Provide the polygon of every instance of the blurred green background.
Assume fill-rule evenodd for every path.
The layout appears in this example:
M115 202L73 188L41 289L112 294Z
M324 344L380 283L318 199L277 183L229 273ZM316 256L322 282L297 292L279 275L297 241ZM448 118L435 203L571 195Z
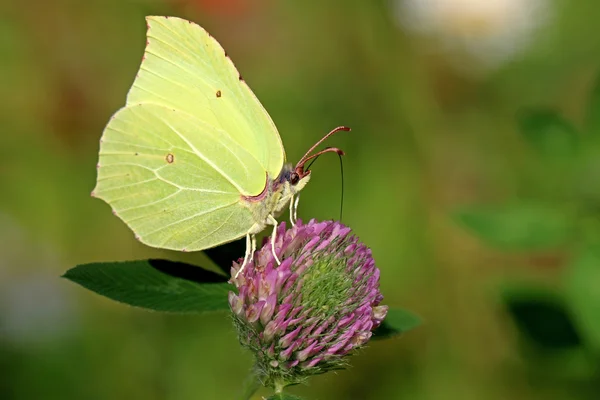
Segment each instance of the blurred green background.
M321 136L339 124L353 128L328 142L345 150L344 221L372 248L382 274L381 287L387 304L412 310L423 317L424 325L398 339L373 343L353 359L350 370L318 376L290 391L309 399L597 399L600 388L600 217L600 123L600 104L595 83L600 72L600 9L596 1L508 0L344 0L310 1L272 0L10 0L0 4L0 348L0 399L235 399L253 360L239 345L227 315L176 316L151 313L116 304L59 278L65 270L79 263L161 257L212 267L202 254L178 254L141 246L106 204L88 196L95 183L98 141L109 116L122 106L144 52L146 15L175 15L198 22L219 40L280 129L289 160L295 161ZM326 219L339 216L340 177L337 157L324 155L313 167L312 181L302 195L300 217Z

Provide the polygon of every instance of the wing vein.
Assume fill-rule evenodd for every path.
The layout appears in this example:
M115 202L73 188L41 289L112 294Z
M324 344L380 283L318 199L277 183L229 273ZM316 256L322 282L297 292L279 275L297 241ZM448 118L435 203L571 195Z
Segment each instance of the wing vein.
M179 185L165 178L157 173L157 171L164 167L161 167L157 170L143 166L139 164L133 163L117 162L119 163L111 163L103 166L133 166L141 168L149 171L155 174L156 177L161 181L165 183L180 189L199 192L210 193L232 194L232 192L227 192L218 190L208 189L203 189L187 187Z
M112 191L135 186L155 181L159 178L156 177L154 178L142 181L138 181L133 183L120 185L108 188L102 190L102 193L104 193Z
M208 210L204 210L198 213L192 215L188 217L172 222L148 233L145 233L144 236L149 236L153 234L161 231L174 225L177 225L194 218L222 209L235 204L238 201L218 206ZM158 213L149 215L143 217L148 217L154 215L162 213L163 212ZM164 245L164 242L159 245L160 246ZM130 220L130 222L132 221L134 220Z
M180 193L181 193L182 189L179 189L169 195L154 201L140 205L124 209L116 210L120 213L146 207L157 204L170 198L175 196Z
M235 211L234 209L231 213L217 228L198 239L193 242L189 243L187 247L193 247L194 244L202 240L203 240L209 236L212 235L222 229L225 224L230 220L233 215ZM184 232L191 228L187 228L186 230L182 231L183 232Z
M170 127L172 131L180 137L192 150L195 154L197 156L209 165L216 171L220 174L241 193L245 192L233 179L206 157L181 133L166 121L163 118L163 122Z

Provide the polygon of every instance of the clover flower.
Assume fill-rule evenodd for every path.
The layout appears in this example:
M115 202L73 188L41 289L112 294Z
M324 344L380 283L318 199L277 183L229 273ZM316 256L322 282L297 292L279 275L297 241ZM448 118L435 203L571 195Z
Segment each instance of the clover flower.
M343 368L347 365L346 356L367 343L374 329L378 327L386 316L388 306L378 306L383 298L379 290L379 271L376 267L370 250L351 233L351 229L338 222L331 221L319 222L312 220L305 224L299 220L295 226L287 230L284 222L278 227L275 248L281 264L277 265L271 249L270 239L265 240L261 249L255 253L253 259L235 279L242 261L234 262L231 270L232 278L230 282L236 286L238 293L229 292L229 301L241 344L254 352L258 376L265 385L280 389L287 385L297 383L309 376Z

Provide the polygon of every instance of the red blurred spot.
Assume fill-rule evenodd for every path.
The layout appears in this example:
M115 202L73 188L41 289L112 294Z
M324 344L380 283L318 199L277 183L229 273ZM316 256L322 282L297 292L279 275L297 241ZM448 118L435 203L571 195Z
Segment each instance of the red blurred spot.
M568 254L560 252L547 252L549 253L534 254L530 255L527 259L527 263L534 268L539 269L550 270L554 270L559 269L564 266L569 256Z
M235 15L244 15L260 2L256 0L171 0L172 3L177 6L186 6L205 13L234 16Z

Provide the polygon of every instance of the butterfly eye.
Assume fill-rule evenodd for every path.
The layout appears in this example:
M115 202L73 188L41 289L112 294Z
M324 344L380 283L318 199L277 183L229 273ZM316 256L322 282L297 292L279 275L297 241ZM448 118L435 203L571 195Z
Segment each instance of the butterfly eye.
M291 172L289 180L292 185L293 185L297 184L300 179L299 174L295 172Z

